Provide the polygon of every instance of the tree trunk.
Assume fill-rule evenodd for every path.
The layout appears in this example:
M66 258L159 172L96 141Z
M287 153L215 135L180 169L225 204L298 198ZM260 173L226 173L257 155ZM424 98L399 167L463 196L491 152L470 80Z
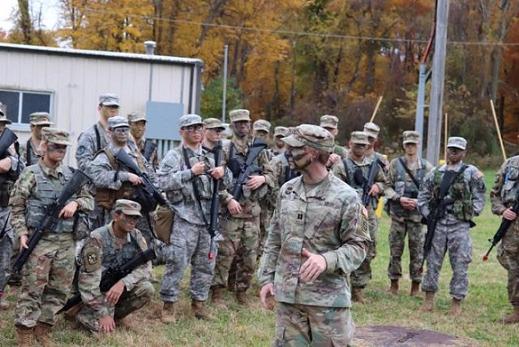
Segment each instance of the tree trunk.
M31 44L33 41L33 28L31 19L30 15L29 4L29 0L18 0L19 12L20 17L19 19L19 23L23 38L23 44Z

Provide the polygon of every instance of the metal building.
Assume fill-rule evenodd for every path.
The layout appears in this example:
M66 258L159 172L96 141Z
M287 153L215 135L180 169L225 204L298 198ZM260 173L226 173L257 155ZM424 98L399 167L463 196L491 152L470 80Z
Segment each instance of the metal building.
M0 43L0 101L7 104L8 118L12 120L11 129L15 130L20 138L20 143L30 137L29 114L38 111L48 111L55 126L70 131L74 141L73 145L67 156L66 162L75 167L75 160L71 154L75 152L77 138L82 131L97 122L98 116L97 110L99 93L114 93L119 96L121 105L120 114L125 115L131 112L146 112L148 120L146 137L158 140L160 152L164 152L172 146L173 141L179 140L178 127L178 119L182 114L199 112L200 104L202 61L197 59L153 55L56 48Z

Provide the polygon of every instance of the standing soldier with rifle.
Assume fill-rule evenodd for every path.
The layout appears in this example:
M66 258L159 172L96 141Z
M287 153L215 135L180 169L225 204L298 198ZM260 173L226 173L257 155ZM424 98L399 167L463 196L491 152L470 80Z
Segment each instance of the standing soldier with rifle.
M446 253L448 250L451 267L453 272L450 284L450 294L452 298L451 315L458 316L461 312L461 302L468 293L468 266L471 261L472 245L469 229L475 225L472 219L480 214L484 208L485 196L485 186L483 173L474 166L462 163L466 153L467 141L461 137L449 137L447 147L447 164L433 169L426 177L421 187L418 197L418 208L423 217L427 220L427 231L424 247L424 258L427 262L427 270L422 283L422 289L426 294L422 310L428 312L432 311L434 307L434 296L437 291L441 267Z
M376 151L375 150L375 145L377 142L380 131L380 127L373 122L365 123L363 130L368 136L369 145L366 151L366 158L372 162L376 157L380 161L382 169L386 174L389 164L386 156Z
M212 286L212 299L214 304L221 307L226 307L223 297L224 289L228 282L231 265L235 256L239 256L236 265L235 285L236 289L236 299L240 305L247 305L246 292L250 286L252 277L256 266L260 229L260 200L265 198L268 189L274 187L274 182L266 151L266 144L261 141L251 141L251 122L249 110L231 110L229 114L232 123L233 137L231 141L225 143L223 150L226 164L233 174L233 185L230 196L226 198L225 205L228 210L223 212L221 227L224 240L220 244Z
M274 128L274 142L273 146L271 150L273 157L286 152L286 146L284 142L281 140L286 136L287 136L289 128L281 126L278 126Z
M519 156L515 156L505 161L496 175L495 183L490 193L490 197L492 205L492 213L503 216L503 221L499 230L495 237L500 238L501 242L498 248L498 260L503 267L507 270L508 278L507 288L509 301L513 307L513 312L502 319L505 324L512 324L519 323L519 225L517 217L519 210ZM500 241L494 239L493 245Z
M0 102L0 310L5 310L9 308L9 305L5 299L5 294L4 289L11 274L11 261L13 245L15 237L11 222L11 213L8 205L9 201L9 195L20 172L23 168L23 164L15 150L17 136L6 126L12 122L6 117L6 106Z
M417 198L420 187L427 173L433 169L432 165L425 160L418 157L417 147L420 142L420 134L415 131L403 131L403 146L405 155L392 160L389 166L388 173L386 177L385 192L388 210L391 218L391 225L389 234L390 260L388 267L388 274L391 284L389 291L393 294L397 294L399 289L399 280L402 276L401 258L405 247L405 239L408 235L409 253L410 257L409 270L412 283L410 295L417 296L422 278L423 250L425 231L421 222L422 217L417 208Z
M329 131L333 135L334 139L338 136L339 132L338 125L340 120L336 116L332 115L324 115L320 117L320 126ZM348 153L348 149L336 143L333 150L332 155L331 153L330 164L334 164L340 160L346 158Z
M150 139L146 139L144 136L146 129L147 120L145 114L135 112L128 115L128 120L130 127L130 131L133 138L138 149L147 161L153 168L155 171L158 167L159 163L158 157L157 144Z
M220 119L214 118L205 118L204 121L204 138L202 144L203 148L207 151L212 151L222 140L222 135L225 128L223 124Z
M14 186L9 203L12 210L12 224L20 240L20 254L14 266L15 270L23 266L22 284L15 312L18 346L30 346L34 335L42 346L48 346L50 331L56 320L55 313L64 305L74 277L75 265L73 230L75 213L79 211L90 212L93 208L93 200L82 180L76 180L76 175L72 169L62 164L69 141L69 134L65 131L52 128L43 129L41 148L43 156L37 163L25 169ZM42 237L34 247L35 237ZM25 257L28 261L23 265Z
M49 120L49 114L46 112L37 112L30 114L30 118L31 136L27 141L25 145L20 147L20 156L25 162L26 166L36 164L41 156L39 150L39 146L41 142L42 130L44 127L48 127L54 124Z
M368 212L368 226L371 240L369 246L366 257L358 269L351 273L352 299L354 302L365 303L363 291L372 277L371 262L376 256L376 241L378 230L378 222L375 213L375 209L376 197L384 188L385 177L379 165L378 160L372 161L368 160L365 155L367 149L369 145L368 137L365 132L353 131L350 137L350 149L346 158L336 163L332 168L333 173L356 190Z

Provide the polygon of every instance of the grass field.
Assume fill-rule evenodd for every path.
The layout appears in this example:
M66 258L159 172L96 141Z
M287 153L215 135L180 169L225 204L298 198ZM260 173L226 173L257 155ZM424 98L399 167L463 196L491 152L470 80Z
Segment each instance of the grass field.
M463 313L460 318L453 319L447 315L450 305L448 288L451 272L447 259L441 276L441 289L437 296L437 309L431 314L423 314L418 309L421 303L421 299L408 297L410 281L406 274L401 282L401 295L393 296L386 292L389 285L386 273L389 252L387 238L389 226L389 218L382 216L378 240L378 254L372 265L374 270L373 279L365 292L370 303L353 307L354 320L358 326L371 325L398 325L433 330L467 338L474 341L473 345L490 346L519 346L519 326L504 326L499 322L502 315L510 311L506 291L506 273L496 260L494 251L489 261L484 264L481 259L489 244L488 240L498 227L500 219L490 214L490 205L488 201L484 214L476 220L478 226L470 231L473 238L473 261L469 268L470 287L468 296L463 304ZM211 323L198 321L190 315L190 302L185 290L180 309L181 319L176 325L166 326L156 320L160 306L157 293L153 304L131 316L137 330L131 331L119 331L99 341L84 332L73 328L71 323L60 320L53 334L53 339L61 346L247 346L269 346L274 332L274 317L273 313L262 310L256 297L251 293L252 308L248 309L240 309L231 295L227 296L231 308L227 311L210 310L218 318ZM0 313L0 346L12 346L15 342L13 319L13 310ZM492 184L494 171L485 172L488 190ZM7 298L14 304L16 300L14 293ZM156 277L160 278L162 267L156 270ZM407 274L407 261L404 261L404 273ZM406 252L404 259L408 257Z

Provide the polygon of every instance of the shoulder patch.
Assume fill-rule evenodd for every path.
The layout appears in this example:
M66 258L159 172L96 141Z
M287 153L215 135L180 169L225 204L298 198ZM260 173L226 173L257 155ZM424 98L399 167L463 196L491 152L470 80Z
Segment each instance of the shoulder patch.
M96 245L96 242L89 242L84 245L82 256L82 263L84 270L88 273L93 272L97 270L101 267L101 253L98 245Z

